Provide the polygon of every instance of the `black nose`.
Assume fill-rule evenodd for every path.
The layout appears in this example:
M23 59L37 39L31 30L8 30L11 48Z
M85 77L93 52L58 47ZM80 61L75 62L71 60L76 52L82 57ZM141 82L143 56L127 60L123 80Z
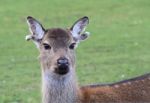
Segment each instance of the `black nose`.
M69 71L69 63L67 58L59 58L57 61L58 66L55 70L56 73L62 75L67 74Z
M57 62L58 65L68 65L68 60L69 59L62 57L58 59Z

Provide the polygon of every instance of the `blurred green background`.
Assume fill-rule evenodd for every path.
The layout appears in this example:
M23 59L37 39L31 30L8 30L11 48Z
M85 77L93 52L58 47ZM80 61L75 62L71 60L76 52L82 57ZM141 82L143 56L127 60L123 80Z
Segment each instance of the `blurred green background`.
M90 19L90 23L87 30L91 32L90 38L86 41L81 43L77 50L77 71L78 79L81 85L97 83L102 83L113 82L125 79L144 74L150 72L150 0L31 0L0 0L0 103L40 103L41 97L41 80L40 65L38 61L38 51L33 43L25 41L25 36L29 33L27 24L26 23L26 17L30 15L38 19L43 24L45 28L56 27L60 27L64 28L69 27L78 19L84 16L88 16Z

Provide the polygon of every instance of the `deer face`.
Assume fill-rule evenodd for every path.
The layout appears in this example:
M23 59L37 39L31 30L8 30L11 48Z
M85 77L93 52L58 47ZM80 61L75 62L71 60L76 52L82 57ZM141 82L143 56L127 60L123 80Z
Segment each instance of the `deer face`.
M75 55L74 50L80 41L84 40L88 37L88 33L86 32L84 33L85 28L87 25L89 21L87 17L84 17L75 22L75 24L69 29L54 28L45 30L42 25L36 20L32 17L27 17L27 20L31 34L31 35L26 36L27 41L28 40L32 40L36 45L40 52L40 59L43 70L56 75L65 75L72 72L75 67Z
M44 64L45 67L44 68L48 69L57 74L63 75L68 73L70 70L70 69L74 67L75 59L74 52L75 46L75 42L72 37L69 31L57 28L53 29L50 29L45 32L45 37L44 35L42 42L41 40L40 51L40 57L42 64Z

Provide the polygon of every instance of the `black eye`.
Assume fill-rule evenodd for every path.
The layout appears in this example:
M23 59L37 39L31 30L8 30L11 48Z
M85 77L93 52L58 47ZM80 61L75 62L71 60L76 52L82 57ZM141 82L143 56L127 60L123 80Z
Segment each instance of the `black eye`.
M76 44L77 43L72 43L69 47L70 49L74 49Z
M51 49L50 45L45 43L43 43L43 45L46 50Z

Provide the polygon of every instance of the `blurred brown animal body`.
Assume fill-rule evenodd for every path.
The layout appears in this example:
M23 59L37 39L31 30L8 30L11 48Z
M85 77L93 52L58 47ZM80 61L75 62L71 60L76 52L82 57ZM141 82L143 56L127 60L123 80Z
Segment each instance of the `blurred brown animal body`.
M44 29L42 25L35 19L32 17L28 17L27 20L31 32L32 33L25 38L28 40L32 40L36 45L40 52L40 57L39 57L41 64L42 70L41 68L42 74L42 103L113 103L124 103L129 102L133 103L142 102L150 102L150 74L148 74L134 78L129 80L123 81L117 83L102 85L94 85L79 87L77 80L76 82L75 61L75 52L74 50L80 42L84 40L88 37L88 33L84 32L85 28L89 22L89 21L88 17L84 17L75 22L75 24L69 29L54 28L50 29Z

